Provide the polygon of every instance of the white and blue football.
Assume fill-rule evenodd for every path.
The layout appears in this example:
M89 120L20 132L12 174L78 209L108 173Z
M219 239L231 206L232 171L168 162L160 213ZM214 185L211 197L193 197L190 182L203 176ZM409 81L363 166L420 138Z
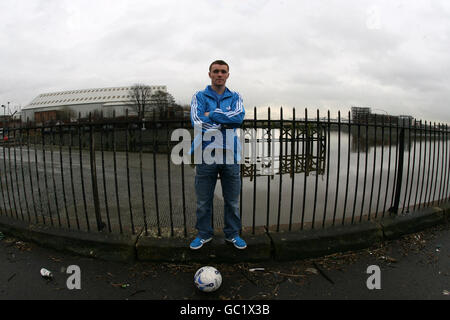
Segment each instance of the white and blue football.
M204 292L212 292L217 290L221 285L222 281L222 277L219 271L215 268L211 266L204 266L197 270L194 277L194 282L196 287L200 290Z

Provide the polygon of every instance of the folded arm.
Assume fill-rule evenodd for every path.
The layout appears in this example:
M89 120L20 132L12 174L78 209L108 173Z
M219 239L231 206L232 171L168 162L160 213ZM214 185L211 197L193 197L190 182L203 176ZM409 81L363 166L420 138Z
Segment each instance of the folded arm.
M245 116L245 112L242 97L237 93L237 99L235 99L231 107L231 110L226 112L218 108L209 114L209 118L215 122L226 126L233 127L240 127L243 121Z
M204 102L202 97L197 93L193 97L191 103L191 122L194 127L198 127L202 128L202 131L205 132L212 129L216 130L221 128L221 125L208 116L209 115L206 111L206 106Z

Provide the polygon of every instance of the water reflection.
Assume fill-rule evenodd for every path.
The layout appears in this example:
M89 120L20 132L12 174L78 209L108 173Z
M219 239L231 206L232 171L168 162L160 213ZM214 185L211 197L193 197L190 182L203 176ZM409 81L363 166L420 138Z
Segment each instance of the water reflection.
M247 154L248 163L243 166L243 177L242 208L244 225L283 225L329 223L337 223L348 220L360 220L383 215L393 206L399 166L398 140L401 128L360 127L354 126L349 131L347 125L342 125L339 131L337 125L332 125L330 130L324 125L314 130L299 129L294 134L285 129L260 130L246 137L245 144L258 151L252 160L251 154ZM426 204L448 197L448 161L449 157L448 137L441 132L431 133L404 129L404 140L403 174L400 182L399 213L405 213L415 209L421 204ZM252 212L258 213L252 217Z

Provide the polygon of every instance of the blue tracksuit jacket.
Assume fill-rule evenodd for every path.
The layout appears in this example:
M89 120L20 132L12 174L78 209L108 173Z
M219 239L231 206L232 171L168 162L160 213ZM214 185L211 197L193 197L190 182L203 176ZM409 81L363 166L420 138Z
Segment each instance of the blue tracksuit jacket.
M204 141L202 145L202 151L206 148L234 149L235 160L239 161L241 147L236 132L235 128L240 127L244 119L245 113L242 98L239 93L230 91L227 87L221 98L209 85L203 91L199 91L193 95L191 106L191 122L194 127L201 128L203 133L213 130L220 130L223 136L223 141ZM203 137L199 134L194 139L191 148L191 153L199 146ZM226 139L226 129L232 129L233 139ZM203 115L209 111L209 117Z

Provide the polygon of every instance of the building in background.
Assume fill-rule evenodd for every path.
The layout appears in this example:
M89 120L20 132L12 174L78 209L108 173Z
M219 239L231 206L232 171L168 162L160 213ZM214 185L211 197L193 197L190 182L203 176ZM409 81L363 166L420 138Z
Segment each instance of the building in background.
M104 118L112 118L115 111L115 117L125 117L127 110L130 117L137 116L137 112L132 94L132 86L125 86L123 87L95 88L46 93L40 94L21 110L21 114L22 122L30 121L38 123L46 123L60 121L64 122L75 121L79 118L86 118L91 114L94 118L100 116L102 112ZM157 86L150 86L152 94L161 93L167 94L167 87L163 85ZM154 104L149 107L154 109Z
M372 124L376 122L378 125L383 123L387 125L390 124L398 124L399 126L403 126L408 127L409 125L414 126L415 124L415 120L412 116L408 115L401 115L397 116L393 115L385 114L372 113L371 108L367 107L356 107L354 105L351 109L351 119L352 123L358 123L363 124L368 123Z

